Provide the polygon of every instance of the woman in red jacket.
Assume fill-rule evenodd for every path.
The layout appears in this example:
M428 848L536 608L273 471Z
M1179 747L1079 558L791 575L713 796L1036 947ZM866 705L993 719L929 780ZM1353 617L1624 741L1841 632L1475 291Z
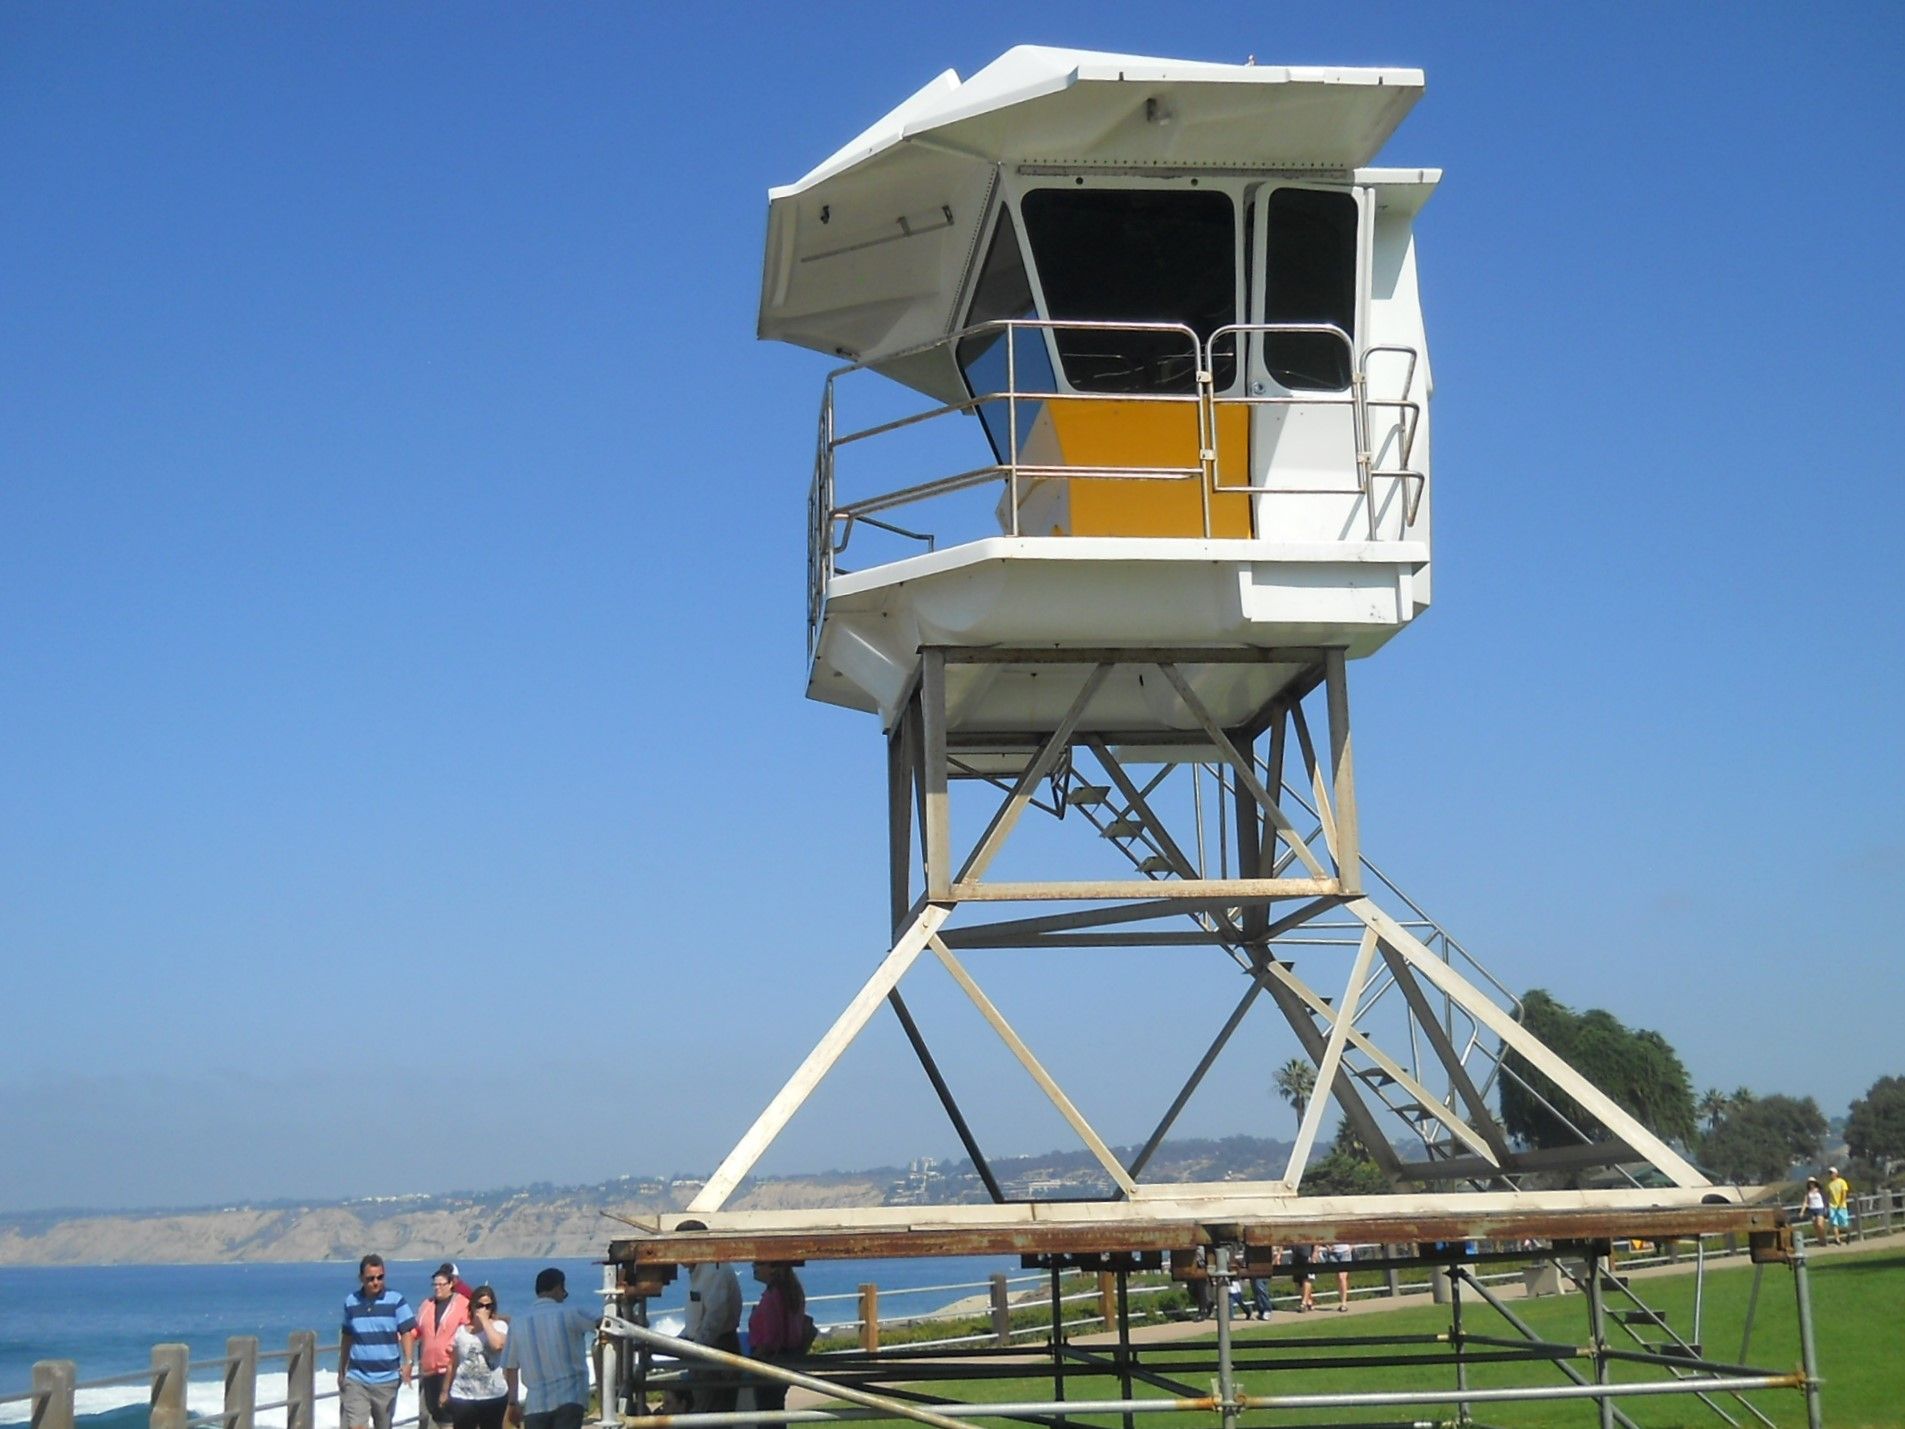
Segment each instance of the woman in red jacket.
M423 1303L417 1314L423 1412L437 1424L450 1424L450 1410L447 1403L449 1378L453 1365L452 1343L457 1329L469 1321L469 1302L466 1293L459 1293L455 1266L445 1263L432 1276L432 1296Z

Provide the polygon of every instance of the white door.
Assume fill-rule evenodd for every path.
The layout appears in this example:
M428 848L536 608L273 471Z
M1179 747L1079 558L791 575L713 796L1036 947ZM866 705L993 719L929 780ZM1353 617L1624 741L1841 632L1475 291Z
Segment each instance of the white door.
M1352 375L1359 367L1362 335L1367 324L1370 211L1365 190L1281 181L1258 185L1251 195L1251 323L1263 326L1248 339L1245 389L1251 415L1250 484L1255 490L1257 536L1264 540L1307 543L1367 540L1370 535L1368 511L1358 464L1358 426L1352 402Z

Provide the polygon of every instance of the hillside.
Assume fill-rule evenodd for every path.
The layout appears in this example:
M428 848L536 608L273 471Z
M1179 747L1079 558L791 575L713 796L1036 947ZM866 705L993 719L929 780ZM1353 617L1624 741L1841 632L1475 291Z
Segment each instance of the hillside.
M0 1265L161 1264L351 1260L370 1248L394 1259L578 1257L599 1253L628 1220L640 1222L683 1209L702 1184L697 1178L628 1176L591 1186L559 1187L541 1184L498 1191L414 1195L327 1203L249 1205L123 1212L46 1212L0 1217ZM937 1163L925 1158L906 1167L747 1181L733 1206L740 1209L982 1202L986 1192L969 1162ZM1149 1180L1178 1181L1273 1178L1281 1173L1288 1144L1234 1136L1223 1140L1166 1142L1145 1174ZM1083 1151L1002 1160L993 1167L1008 1195L1038 1197L1108 1195L1111 1185L1095 1161Z

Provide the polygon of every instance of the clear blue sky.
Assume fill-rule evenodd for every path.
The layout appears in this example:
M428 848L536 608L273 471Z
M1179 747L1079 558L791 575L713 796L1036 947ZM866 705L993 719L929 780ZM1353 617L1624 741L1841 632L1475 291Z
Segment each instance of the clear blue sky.
M0 1209L381 1193L710 1168L885 947L881 741L871 719L802 701L803 511L822 358L752 340L767 186L792 180L943 67L969 73L1020 41L1262 63L1421 65L1430 88L1383 158L1448 171L1418 228L1437 384L1436 608L1355 677L1366 846L1505 979L1663 1031L1703 1085L1814 1094L1830 1113L1901 1063L1900 596L1901 112L1888 86L1905 56L1894 6L1183 6L1098 3L1033 6L10 5L0 10L0 992ZM1045 1011L1072 965L998 970L1039 1049L1063 1070L1101 1065L1100 1125L1117 1140L1147 1131L1159 1091L1235 983L1102 1017ZM764 1166L799 1171L956 1150L893 1032L880 1029ZM1059 1130L989 1081L994 1047L948 1052L998 1151L1058 1145ZM1185 1132L1288 1131L1262 1067L1234 1065Z

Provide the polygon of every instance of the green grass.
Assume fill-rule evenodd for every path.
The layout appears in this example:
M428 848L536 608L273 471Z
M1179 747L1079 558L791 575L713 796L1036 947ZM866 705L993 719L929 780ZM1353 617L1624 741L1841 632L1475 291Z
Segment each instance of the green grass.
M1837 1429L1905 1425L1905 1347L1898 1328L1905 1315L1905 1249L1886 1249L1812 1262L1812 1301L1827 1424ZM1242 1353L1306 1354L1296 1341L1336 1342L1353 1336L1433 1336L1449 1327L1446 1307L1415 1304L1377 1314L1298 1316L1281 1311L1269 1324L1239 1323L1235 1337ZM1245 1393L1310 1393L1366 1389L1453 1388L1453 1368L1443 1365L1392 1368L1330 1367L1251 1371L1242 1376ZM1784 1266L1767 1266L1764 1272L1747 1364L1777 1371L1797 1369L1800 1359L1792 1276ZM1754 1270L1742 1264L1708 1269L1701 1332L1708 1355L1728 1362L1738 1357ZM1586 1297L1570 1295L1534 1301L1505 1296L1510 1309L1547 1340L1575 1345L1587 1339ZM1515 1426L1594 1425L1599 1421L1591 1401L1476 1406L1478 1423ZM1243 1417L1246 1425L1453 1419L1453 1405L1391 1410L1253 1412ZM1635 1281L1636 1292L1683 1337L1691 1334L1694 1276L1687 1273ZM1626 1401L1622 1408L1647 1429L1724 1423L1692 1397ZM1548 1365L1472 1365L1469 1383L1476 1388L1568 1382ZM1050 1377L968 1384L966 1396L978 1402L1049 1399ZM1778 1425L1805 1425L1804 1399L1796 1390L1751 1395L1755 1405ZM1468 1333L1512 1337L1515 1331L1492 1310L1465 1295L1464 1320ZM1212 1358L1213 1336L1144 1348L1146 1360ZM1068 1381L1070 1399L1118 1397L1115 1379L1077 1376ZM1647 1367L1621 1365L1613 1373L1617 1382L1665 1376ZM1624 1331L1611 1325L1610 1340L1618 1349L1635 1347ZM1212 1370L1176 1376L1201 1387L1210 1381ZM1177 1419L1146 1417L1138 1422L1165 1429ZM1745 1418L1730 1400L1724 1400L1736 1418Z

